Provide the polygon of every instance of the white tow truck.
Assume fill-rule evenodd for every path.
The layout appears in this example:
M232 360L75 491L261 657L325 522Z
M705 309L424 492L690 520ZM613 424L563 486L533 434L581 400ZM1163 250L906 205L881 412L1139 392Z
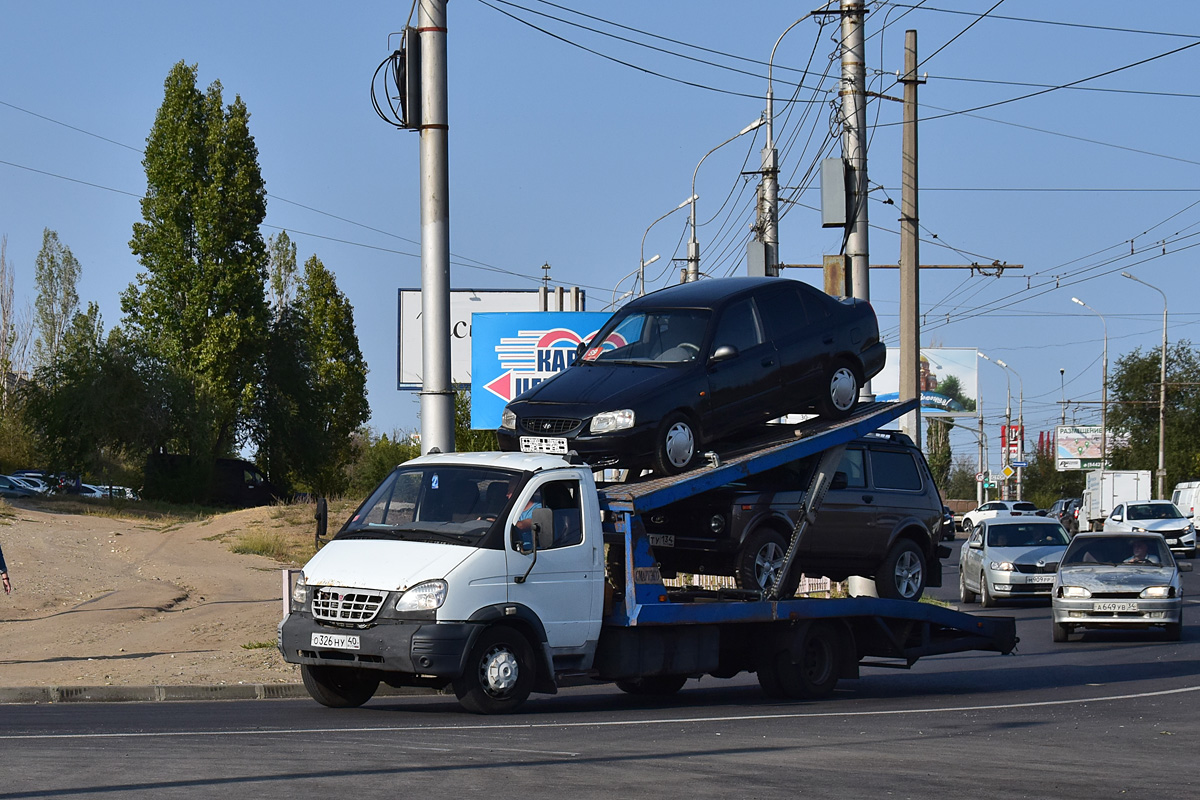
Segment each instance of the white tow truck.
M300 664L305 686L316 701L331 707L354 707L371 699L381 682L394 686L452 687L464 708L484 714L517 710L533 691L553 694L564 680L611 681L627 693L666 694L678 691L689 677L754 672L767 695L791 698L828 696L841 678L858 678L860 665L909 667L923 655L973 650L1009 653L1017 642L1012 618L976 617L931 604L876 598L786 598L740 589L669 588L663 581L640 516L648 511L811 454L822 454L807 494L806 513L797 521L778 586L785 586L805 527L815 517L846 443L900 416L911 404L869 404L840 422L814 420L787 431L774 442L678 476L598 488L591 468L556 456L513 453L433 453L401 464L289 583L277 643L286 661Z

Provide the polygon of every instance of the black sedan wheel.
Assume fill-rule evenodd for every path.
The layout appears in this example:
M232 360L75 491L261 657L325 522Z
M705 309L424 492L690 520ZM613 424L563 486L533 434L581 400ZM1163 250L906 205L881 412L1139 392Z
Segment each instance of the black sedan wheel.
M661 475L674 475L691 469L696 463L701 443L695 427L691 421L681 413L675 412L666 417L660 427L657 435L654 465L655 471Z
M834 362L827 375L823 393L817 407L819 415L828 419L840 419L849 415L858 404L860 383L854 367L844 360Z

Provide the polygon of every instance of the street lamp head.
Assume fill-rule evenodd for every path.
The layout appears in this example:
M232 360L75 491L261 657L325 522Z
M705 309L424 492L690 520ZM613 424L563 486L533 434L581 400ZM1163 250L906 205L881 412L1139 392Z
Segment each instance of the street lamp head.
M765 124L767 121L766 117L761 117L741 130L737 135L740 136L752 131Z
M1083 301L1076 297L1072 297L1071 300L1072 302L1082 306L1086 306L1086 305Z
M991 361L991 360L986 354L981 351L977 351L977 354L983 359Z
M643 267L651 265L657 261L661 258L660 254L655 254L649 259L641 263Z
M1008 368L1008 366L1004 361L1000 359L995 359L995 363L1003 368Z
M1128 272L1124 271L1121 271L1121 276L1129 279L1138 280L1133 275Z
M674 210L678 210L692 203L698 199L698 194L693 194L688 198L681 202Z

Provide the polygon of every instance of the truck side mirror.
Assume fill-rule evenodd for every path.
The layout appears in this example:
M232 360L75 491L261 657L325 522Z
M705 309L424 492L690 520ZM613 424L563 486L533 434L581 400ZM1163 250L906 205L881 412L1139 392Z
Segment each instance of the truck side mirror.
M316 522L315 541L315 549L320 549L327 532L328 511L326 498L320 496L317 500L314 518Z
M532 513L532 529L538 550L552 547L554 540L554 511L545 507L534 509Z

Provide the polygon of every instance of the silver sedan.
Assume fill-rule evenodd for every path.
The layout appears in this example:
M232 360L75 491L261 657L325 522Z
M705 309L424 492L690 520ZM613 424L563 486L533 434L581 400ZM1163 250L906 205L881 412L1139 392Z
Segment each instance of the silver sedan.
M1180 572L1193 569L1190 563L1177 563L1162 536L1154 533L1125 533L1102 532L1077 534L1062 559L1052 592L1052 620L1054 642L1065 642L1074 629L1081 627L1144 629L1154 626L1163 626L1169 640L1178 641L1182 635L1183 613L1183 596Z
M1001 517L980 520L962 547L959 562L960 600L965 603L974 602L978 596L983 607L992 607L1001 599L1049 596L1059 562L1070 540L1066 531L1057 520L1033 516L1021 517Z

